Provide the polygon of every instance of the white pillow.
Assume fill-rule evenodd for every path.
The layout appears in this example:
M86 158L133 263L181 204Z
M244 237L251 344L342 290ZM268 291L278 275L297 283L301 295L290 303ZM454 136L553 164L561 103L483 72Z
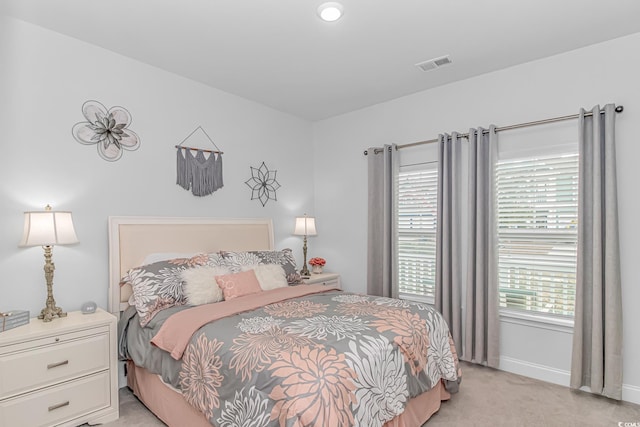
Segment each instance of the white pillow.
M216 281L215 276L229 274L230 270L224 267L205 266L189 268L180 273L181 278L184 282L183 289L188 305L199 305L219 302L224 299L223 293Z
M259 283L263 291L289 286L288 285L285 271L281 264L260 264L258 265L254 265L242 266L242 271L254 270Z

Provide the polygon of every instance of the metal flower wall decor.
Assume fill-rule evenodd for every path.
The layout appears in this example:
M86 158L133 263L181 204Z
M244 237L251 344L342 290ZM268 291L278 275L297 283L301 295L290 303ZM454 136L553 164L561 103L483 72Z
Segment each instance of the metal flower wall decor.
M280 184L277 182L276 177L277 171L268 169L263 161L259 168L250 167L251 171L251 178L244 182L252 189L251 200L257 199L261 202L263 207L264 207L269 200L277 201L276 190L280 188Z
M91 100L84 102L82 107L82 111L87 121L78 123L73 126L72 133L74 137L79 143L87 145L97 144L98 153L104 160L111 161L115 161L121 158L124 150L137 150L140 145L140 137L134 132L128 128L132 120L131 114L123 107L115 106L108 109L99 102Z

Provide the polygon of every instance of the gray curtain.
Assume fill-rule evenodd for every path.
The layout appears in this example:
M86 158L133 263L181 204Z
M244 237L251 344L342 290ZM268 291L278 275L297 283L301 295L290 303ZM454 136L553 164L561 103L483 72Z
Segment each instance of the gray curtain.
M398 166L397 146L393 144L378 148L369 148L368 153L368 223L367 278L367 293L372 295L398 298L396 262L396 231L395 180L397 176Z
M579 192L578 215L578 250L575 317L570 385L573 389L588 386L593 393L620 400L622 396L622 307L620 271L617 200L615 140L615 105L607 104L602 114L598 105L591 110L592 116L586 116L584 108L580 110L579 125Z
M461 266L462 252L462 187L462 138L455 132L450 135L439 135L438 192L436 250L436 276L435 305L437 310L441 312L448 324L455 344L460 349L462 334L462 320L461 316L462 302L462 270Z
M498 368L499 362L499 324L497 259L498 255L495 203L494 193L495 183L495 166L497 159L497 139L494 125L487 130L481 128L469 130L468 170L467 265L466 296L465 337L461 359Z

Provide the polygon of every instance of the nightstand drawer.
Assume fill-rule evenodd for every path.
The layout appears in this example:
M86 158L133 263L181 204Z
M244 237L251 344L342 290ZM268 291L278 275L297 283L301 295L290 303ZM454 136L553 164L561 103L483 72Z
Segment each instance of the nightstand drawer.
M100 373L44 389L40 391L27 394L0 402L0 426L27 426L31 427L55 425L92 412L105 408L110 405L109 384L109 372Z
M25 349L0 356L0 398L6 397L30 390L36 387L45 386L57 382L71 379L101 370L109 368L109 333L100 334L70 341L62 339L59 343L42 346L37 346L31 350Z
M316 284L321 284L325 286L329 286L329 285L333 286L333 285L337 286L339 285L339 281L336 279L332 279L334 280L324 280L320 282L316 282Z
M327 286L336 286L341 289L340 275L335 273L321 273L319 274L311 274L311 276L307 278L303 279L305 284L319 284Z

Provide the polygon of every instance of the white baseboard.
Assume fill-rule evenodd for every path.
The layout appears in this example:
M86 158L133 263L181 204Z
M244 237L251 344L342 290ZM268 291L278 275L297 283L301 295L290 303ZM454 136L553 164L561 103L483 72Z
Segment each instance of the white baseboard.
M504 356L500 356L500 362L499 369L505 371L551 383L568 387L570 383L570 372L554 368Z
M556 368L516 359L504 356L500 356L500 362L499 369L508 372L547 382L568 387L570 383L570 371L561 370ZM623 384L622 393L622 400L628 402L640 404L640 387L636 386Z
M636 386L628 385L623 384L622 393L622 400L625 401L637 404L640 404L640 387Z

